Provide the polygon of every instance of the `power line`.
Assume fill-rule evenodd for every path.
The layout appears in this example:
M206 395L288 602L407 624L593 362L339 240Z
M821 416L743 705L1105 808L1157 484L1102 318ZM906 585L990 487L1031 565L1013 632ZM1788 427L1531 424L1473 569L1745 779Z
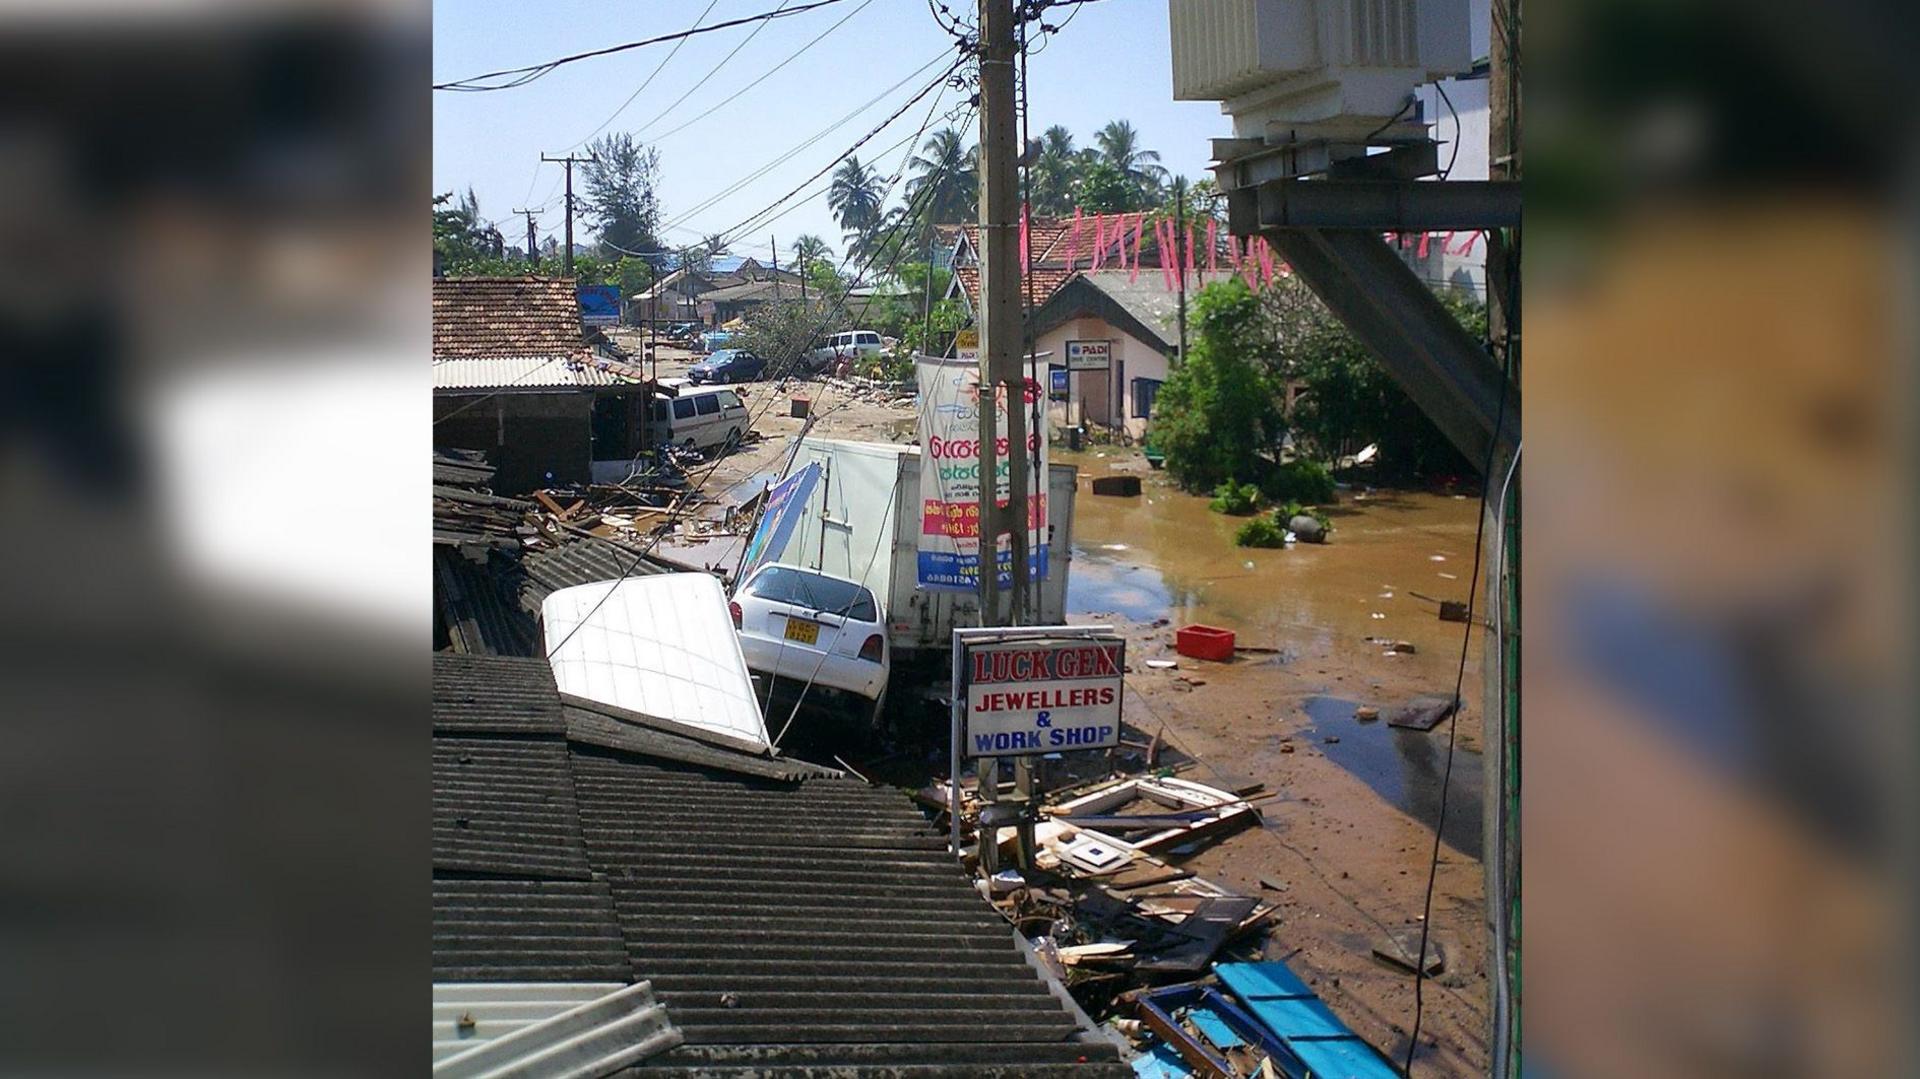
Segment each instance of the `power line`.
M610 116L594 129L570 146L568 150L578 147L606 128L626 110L672 60L688 39L684 37L674 43L674 47ZM695 30L699 27L717 4L719 0L710 0L694 24Z
M816 45L870 5L874 0L862 0L860 5L810 40L799 49L763 73L752 82L697 115L668 131L654 137L652 141L656 144L706 118L750 91Z
M708 71L690 86L673 102L637 129L636 134L642 134L659 122L708 82L715 75L725 68L742 49L753 40L765 25L764 21L738 43ZM789 0L781 0L780 6L776 11L785 9Z
M755 180L765 175L849 122L917 76L936 64L947 54L943 51L878 94L859 105L836 121L798 144L776 155L763 165L676 216L663 227L674 227L685 223L688 219L717 204Z
M815 0L798 7L782 7L775 10L712 25L570 55L534 65L504 69L432 85L430 89L457 92L485 92L509 89L527 84L565 65L583 60L754 23L762 24L839 3L845 0ZM506 82L490 85L480 85L483 80L511 77Z

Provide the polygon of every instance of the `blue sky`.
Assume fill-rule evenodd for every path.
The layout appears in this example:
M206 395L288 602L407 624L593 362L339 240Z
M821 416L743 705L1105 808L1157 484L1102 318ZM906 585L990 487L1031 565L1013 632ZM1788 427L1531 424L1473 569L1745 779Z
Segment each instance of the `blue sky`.
M605 130L630 132L659 148L665 243L677 244L730 228L800 184L892 112L941 68L931 67L809 147L794 148L940 55L950 56L950 41L920 0L849 0L767 24L730 61L675 108L667 109L752 32L751 25L692 37ZM541 235L559 234L561 166L537 164L540 153L562 154L607 121L673 48L670 43L569 64L522 88L482 94L434 93L434 191L475 189L484 216L498 222L511 243L524 236L524 219L509 213L515 206L543 206ZM1128 118L1169 169L1195 177L1205 175L1210 138L1228 134L1231 125L1215 103L1172 101L1166 0L1100 0L1080 6L1066 29L1029 60L1032 133L1063 123L1083 145L1110 119ZM440 0L434 4L434 82L462 77L689 28L707 7L706 0L639 0L625 4ZM733 251L765 258L771 232L784 249L800 233L817 233L839 253L843 242L822 194L735 244ZM931 103L930 96L869 142L859 155L886 176L911 147L875 154L916 132ZM845 24L767 80L683 131L672 130L727 98L851 12ZM715 0L707 24L769 10L781 0ZM772 169L703 209L698 204L768 163ZM949 90L939 111L959 102ZM957 11L974 5L946 0Z

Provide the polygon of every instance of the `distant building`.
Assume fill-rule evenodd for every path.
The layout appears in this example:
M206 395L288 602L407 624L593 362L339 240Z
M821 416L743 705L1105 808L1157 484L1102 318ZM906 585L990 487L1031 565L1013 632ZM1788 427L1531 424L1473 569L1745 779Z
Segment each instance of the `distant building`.
M435 279L433 297L434 448L481 448L494 468L493 489L504 495L622 475L644 443L649 382L596 332L583 331L574 280L565 278L474 277Z

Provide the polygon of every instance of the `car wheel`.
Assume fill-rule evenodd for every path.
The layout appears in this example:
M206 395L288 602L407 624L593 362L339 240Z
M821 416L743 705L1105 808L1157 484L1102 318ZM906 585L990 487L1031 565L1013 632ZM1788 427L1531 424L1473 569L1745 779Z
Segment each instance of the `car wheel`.
M695 439L689 436L682 444L682 448L689 451L698 453L698 447Z
M729 430L724 443L724 452L731 453L737 449L742 440L742 431L738 428L733 428Z

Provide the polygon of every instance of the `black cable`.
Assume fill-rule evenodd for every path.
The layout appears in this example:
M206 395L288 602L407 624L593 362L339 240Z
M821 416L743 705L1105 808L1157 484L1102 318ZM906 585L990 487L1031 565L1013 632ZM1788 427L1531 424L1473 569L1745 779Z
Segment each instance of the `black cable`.
M803 13L844 1L840 0L815 0L799 7L778 9L721 23L575 54L538 64L500 70L432 85L430 89L458 92L484 92L508 89L526 84L564 65L587 59L672 41L752 23L762 23ZM496 85L473 85L483 80L499 78L514 75L508 82Z
M1457 669L1445 762L1439 793L1439 804L1428 876L1425 887L1419 949L1415 956L1415 1011L1403 1071L1410 1075L1423 1017L1426 958L1431 925L1432 900L1436 884L1442 834L1447 813L1447 797L1454 763L1464 676L1471 639L1475 628L1474 613L1493 465L1504 426L1511 374L1512 352L1508 346L1503 357L1501 395L1482 468L1483 481L1475 534L1474 557L1470 574L1466 605L1466 621Z
M1439 179L1443 181L1447 180L1457 161L1462 137L1461 121L1458 113L1444 87L1444 80L1434 82L1435 88L1451 114L1455 128L1452 148L1448 165L1439 173Z
M710 69L690 86L673 102L637 129L636 134L642 134L663 119L728 65L738 53L750 43L767 24L762 21ZM781 0L776 12L785 10L790 0Z
M625 111L673 59L684 45L687 38L683 38L675 42L673 48L611 115L594 129L563 151L569 153L606 128ZM710 0L693 25L697 29L717 4L719 0Z
M727 105L738 99L808 51L868 7L874 0L863 0L858 6L777 64L769 68L753 81L697 115L668 131L653 137L652 142L656 144L703 120Z

